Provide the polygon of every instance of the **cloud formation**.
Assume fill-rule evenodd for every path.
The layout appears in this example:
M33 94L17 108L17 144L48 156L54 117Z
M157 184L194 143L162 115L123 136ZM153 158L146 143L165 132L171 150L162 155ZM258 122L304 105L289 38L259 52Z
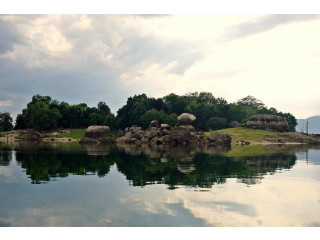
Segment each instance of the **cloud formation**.
M273 106L282 111L300 114L299 118L308 116L307 114L320 112L316 107L306 113L303 107L296 109L290 108L290 101L313 102L318 99L314 90L319 87L317 69L320 59L317 55L320 51L319 44L320 38L315 30L320 24L319 15L269 15L265 16L225 15L0 15L0 112L9 111L14 116L22 110L35 94L49 95L53 98L74 104L84 102L94 107L99 101L105 101L114 113L124 104L129 96L142 93L155 97L161 97L172 92L182 94L192 91L208 91L219 97L223 97L230 101L234 101L249 94L260 98L269 106ZM301 79L313 86L308 96L300 96L297 92L302 88L296 84ZM288 102L282 103L283 93L281 88L290 85L290 89L285 98ZM278 88L271 88L272 84L281 84ZM228 40L221 43L221 39Z

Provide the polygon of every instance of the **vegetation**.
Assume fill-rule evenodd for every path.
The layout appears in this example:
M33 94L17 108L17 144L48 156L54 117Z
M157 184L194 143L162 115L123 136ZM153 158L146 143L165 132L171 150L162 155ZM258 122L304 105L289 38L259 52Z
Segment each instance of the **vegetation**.
M109 108L105 102L100 101L96 107L89 107L84 103L73 105L56 100L52 100L49 96L36 95L32 97L32 101L28 103L26 108L17 116L16 120L15 129L33 128L39 130L49 130L61 128L69 128L73 129L85 128L91 125L108 125L112 130L121 128L122 129L134 125L139 125L146 129L151 120L158 120L159 124L164 123L174 126L179 115L184 112L192 113L197 118L193 124L197 131L205 131L222 129L228 127L229 122L234 121L241 123L245 123L251 115L260 114L269 114L278 115L287 120L291 131L294 131L297 123L296 119L292 114L280 112L274 108L268 108L259 100L251 96L248 96L233 103L228 103L224 98L217 98L208 92L194 92L182 96L172 93L162 98L151 98L144 94L137 95L128 98L126 104L117 111L117 115L112 114Z
M60 133L56 136L59 137L74 138L74 139L83 138L85 134L85 129L78 129L74 130L69 131L71 132L64 133Z
M12 123L13 121L11 115L10 117L10 113L6 112L1 113L0 111L0 131L9 131L13 129L13 125Z

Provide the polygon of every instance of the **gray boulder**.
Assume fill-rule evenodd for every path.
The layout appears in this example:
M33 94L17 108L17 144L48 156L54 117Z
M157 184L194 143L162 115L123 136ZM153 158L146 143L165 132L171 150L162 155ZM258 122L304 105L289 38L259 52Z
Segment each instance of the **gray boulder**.
M177 144L180 144L185 142L189 143L191 139L192 135L191 136L191 132L188 128L181 126L180 126L172 129L170 135L171 141Z
M183 113L178 117L178 121L179 125L186 124L191 124L194 120L195 122L196 118L193 114L187 113Z
M226 134L222 133L218 133L214 132L212 133L210 133L207 137L207 139L210 145L230 145L232 140L230 136Z
M229 127L234 128L234 127L238 127L239 125L240 124L236 121L232 121L229 123Z
M280 117L280 116L265 114L260 114L258 115L254 115L250 117L246 124L246 127L256 129L260 129L278 131L285 132L289 131L289 127L287 121Z
M25 140L36 141L40 140L41 135L40 134L40 133L35 131L29 130L25 130L27 131L21 131L17 137L17 139L21 140Z
M133 133L137 133L143 131L142 129L143 128L137 125L132 125L129 129L129 131Z
M106 137L110 135L110 128L107 126L90 126L86 129L85 133L85 137L90 138L96 139L101 138L102 138Z
M148 128L154 127L159 128L159 124L157 120L152 120L154 121L151 121L150 126L149 124Z
M169 130L172 128L167 124L161 124L161 126L160 126L162 130L164 129Z

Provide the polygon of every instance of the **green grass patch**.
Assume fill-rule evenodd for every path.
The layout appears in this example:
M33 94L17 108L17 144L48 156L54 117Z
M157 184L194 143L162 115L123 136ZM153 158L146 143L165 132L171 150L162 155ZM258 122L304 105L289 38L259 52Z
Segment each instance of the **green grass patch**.
M244 141L255 142L262 142L265 140L265 136L268 135L278 135L279 133L280 132L268 131L269 130L252 129L240 127L236 127L238 128L231 128L223 129L215 131L205 132L205 135L207 135L211 133L212 132L216 132L229 134L232 138L233 141L238 141L240 142L244 140Z
M70 132L64 133L59 133L59 134L55 136L57 137L63 137L76 139L80 138L84 138L85 134L85 129L77 129L73 130L70 130Z

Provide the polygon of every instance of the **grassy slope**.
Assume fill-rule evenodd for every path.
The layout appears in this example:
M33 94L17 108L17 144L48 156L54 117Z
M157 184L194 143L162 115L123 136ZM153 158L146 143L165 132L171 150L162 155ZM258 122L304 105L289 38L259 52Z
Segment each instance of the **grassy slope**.
M60 133L56 136L59 137L74 138L74 139L83 138L85 134L85 129L73 129L75 130L70 130L70 132L66 133Z
M277 135L280 133L278 132L269 131L265 130L251 129L240 127L236 127L238 128L230 128L218 130L213 132L227 133L228 134L232 137L232 141L243 141L241 140L252 142L262 142L265 140L265 136L268 135ZM212 131L210 132L205 132L205 135L207 135L211 133Z

